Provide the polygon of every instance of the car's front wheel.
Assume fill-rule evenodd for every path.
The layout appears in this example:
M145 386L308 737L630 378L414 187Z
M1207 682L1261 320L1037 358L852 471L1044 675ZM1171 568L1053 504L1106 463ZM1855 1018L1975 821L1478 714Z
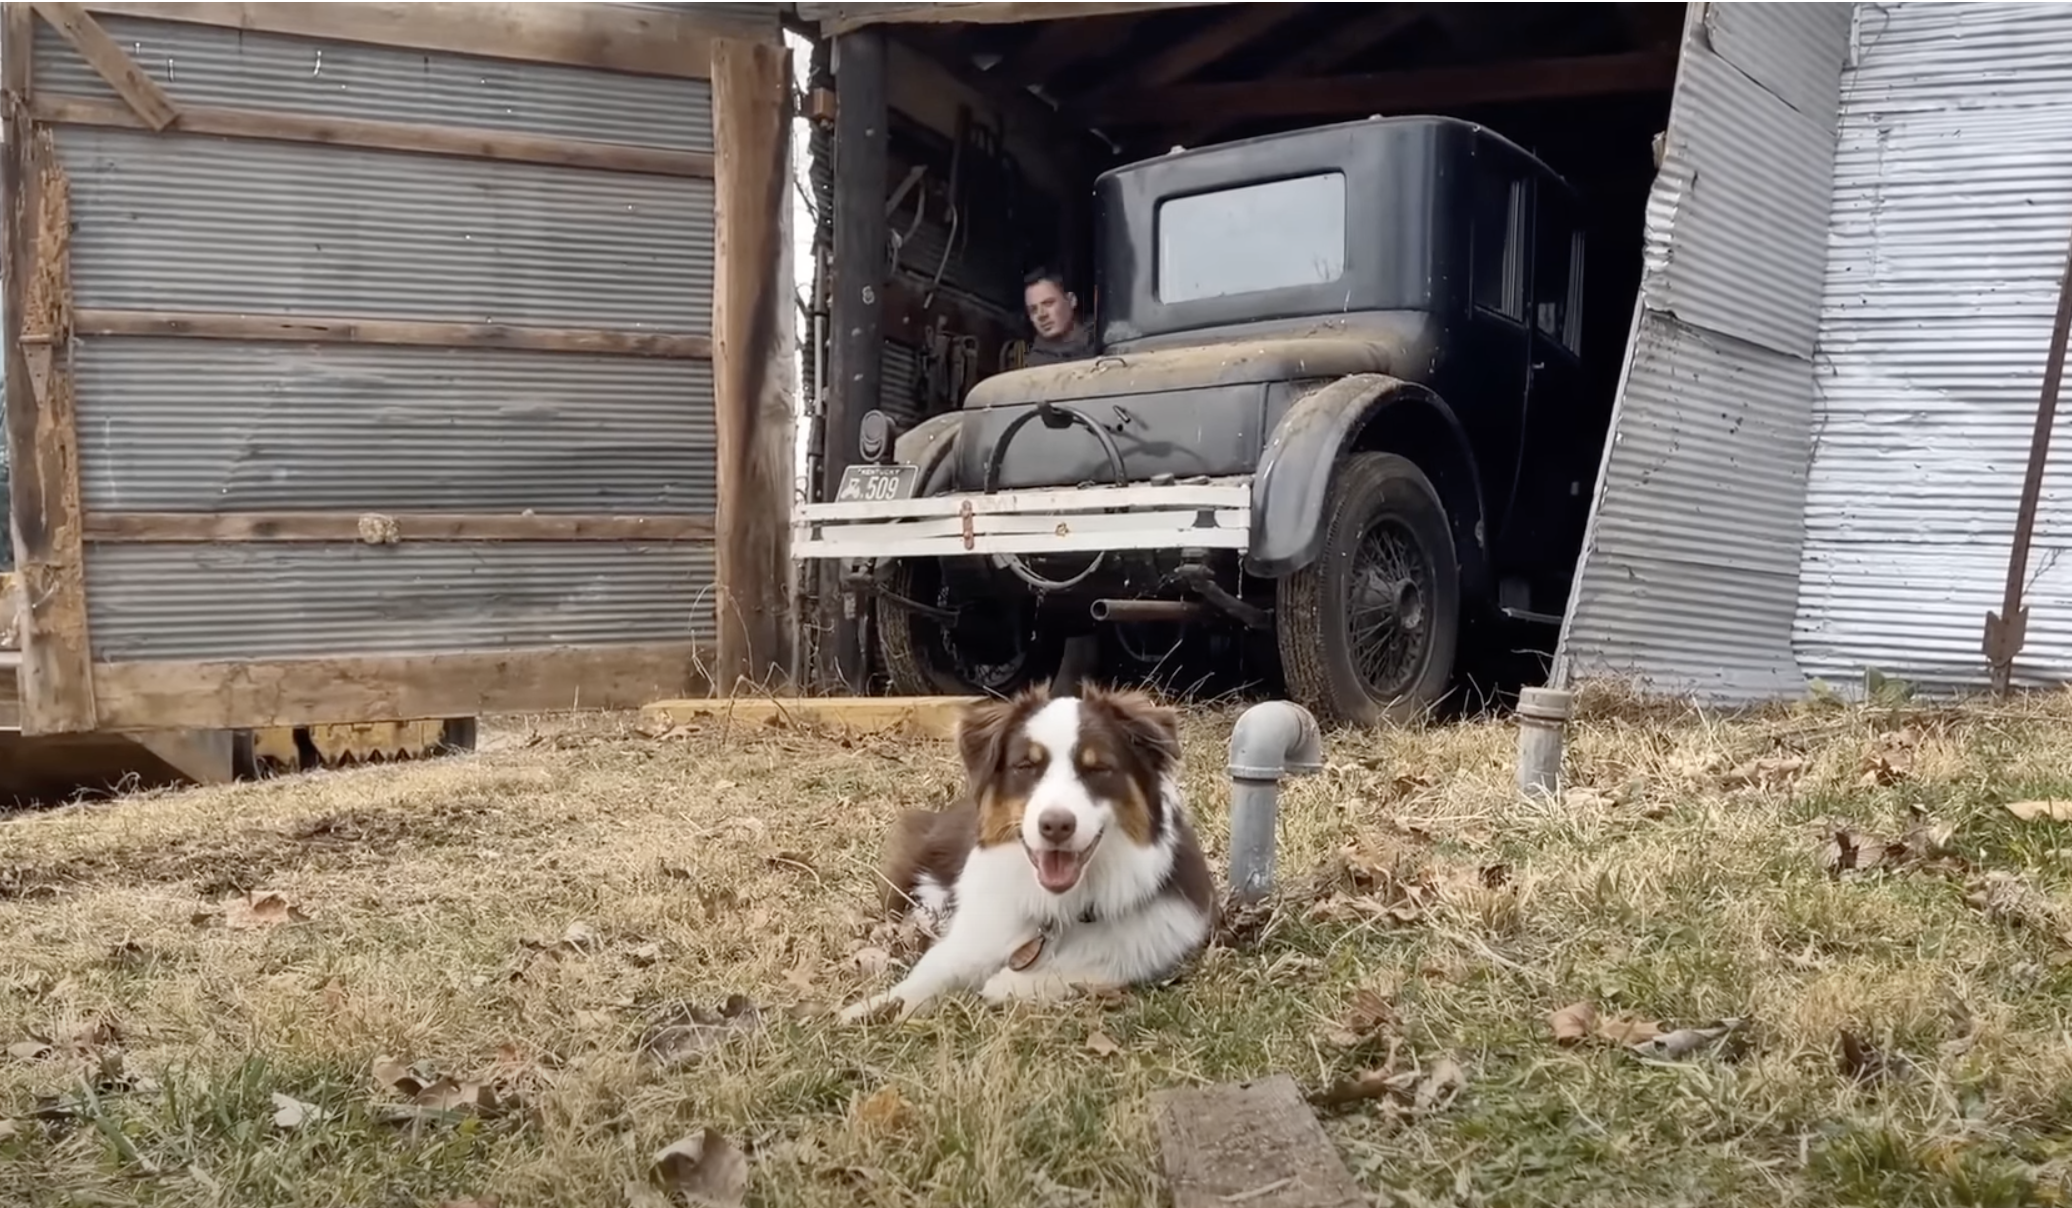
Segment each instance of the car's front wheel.
M1353 724L1405 723L1423 715L1444 698L1453 677L1461 612L1458 566L1446 509L1428 478L1408 459L1389 453L1357 453L1338 465L1326 502L1322 548L1316 560L1278 583L1276 629L1282 668L1290 696L1324 719Z
M1041 631L1033 606L1018 592L981 600L958 600L943 584L939 563L932 559L900 559L879 567L880 592L876 614L881 656L895 695L1008 695L1034 683L1047 682L1056 674L1062 657L1062 641Z

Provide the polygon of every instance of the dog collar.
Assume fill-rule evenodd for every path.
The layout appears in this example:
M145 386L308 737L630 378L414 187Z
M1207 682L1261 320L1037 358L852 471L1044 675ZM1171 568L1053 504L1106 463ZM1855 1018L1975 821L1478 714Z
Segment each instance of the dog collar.
M1017 948L1009 956L1008 967L1016 972L1025 971L1038 960L1053 930L1052 925L1045 925L1034 937ZM1095 923L1098 917L1094 905L1088 904L1078 916L1078 922L1083 925Z

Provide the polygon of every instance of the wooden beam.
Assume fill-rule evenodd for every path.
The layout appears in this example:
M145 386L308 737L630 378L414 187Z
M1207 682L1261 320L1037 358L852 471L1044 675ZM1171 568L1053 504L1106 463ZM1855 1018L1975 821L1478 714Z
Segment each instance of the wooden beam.
M1113 84L1095 95L1150 90L1176 84L1215 64L1248 43L1289 20L1309 13L1310 5L1296 3L1258 3L1244 5L1227 15L1215 14L1212 23L1192 35L1173 44L1140 65L1115 73Z
M882 375L882 325L887 266L887 225L885 219L888 156L887 39L880 30L843 34L835 44L835 76L838 104L834 135L833 232L833 280L830 309L831 349L830 388L825 392L822 431L822 499L834 500L845 468L860 461L858 425L862 416L879 403ZM830 661L820 669L829 682L843 682L860 696L866 658L855 619L838 612L821 620L832 633L821 649ZM833 562L824 564L823 606L836 607L844 597L837 578L842 568Z
M1363 1208L1369 1202L1311 1110L1296 1083L1284 1073L1253 1082L1154 1092L1151 1103L1174 1208L1224 1208L1240 1202L1248 1208Z
M247 31L682 78L704 79L708 75L713 24L697 18L697 5L676 9L636 9L615 5L560 3L480 3L392 2L339 3L95 2L84 6L94 13L233 28Z
M1135 12L1085 19L1068 12L1044 25L984 75L1016 88L1045 83L1064 67L1100 57L1120 48L1147 13Z
M714 390L717 449L717 684L732 685L743 677L757 684L781 683L790 669L789 550L792 436L791 343L782 337L794 304L791 289L772 286L790 280L783 221L790 199L791 59L788 51L758 43L716 41L712 61L713 110L717 149L715 196Z
M675 177L711 178L714 158L708 154L602 143L498 131L197 106L183 107L176 130L188 134L318 144ZM134 129L152 128L122 103L45 93L30 103L36 120L47 123Z
M399 320L93 309L78 311L73 326L81 337L139 336L306 343L328 343L495 349L676 359L711 359L712 343L709 336Z
M72 229L68 181L49 132L34 126L20 100L30 94L29 63L7 52L3 82L10 124L0 176L0 208L7 220L6 290L7 419L12 483L12 528L19 537L17 574L23 598L21 684L23 733L38 735L86 731L94 726L95 706L80 517L79 459L70 340L73 315L69 247ZM1 38L26 61L34 34L24 32L28 8L11 4Z
M1328 29L1261 72L1263 76L1311 76L1327 73L1414 26L1426 16L1426 6L1411 2L1365 6L1365 10L1342 9L1351 19Z
M233 729L343 722L479 716L488 713L634 709L656 699L684 697L704 689L703 652L691 641L601 647L520 649L394 656L348 656L293 659L103 663L93 669L102 729L115 730L200 728Z
M818 22L823 35L834 36L854 32L869 26L960 23L967 24L1015 24L1064 18L1069 19L1229 3L1231 0L1168 0L1164 2L1092 2L1065 4L1036 2L1012 3L915 3L829 4L799 3L796 8L802 18Z
M713 517L700 515L601 516L590 515L419 513L270 512L193 513L95 512L84 519L85 540L98 544L295 542L300 543L362 542L374 537L375 543L543 541L568 542L703 542L715 539Z
M145 73L79 4L37 0L33 7L114 91L146 127L155 131L165 129L179 119L181 113L167 94Z
M898 733L933 739L951 739L965 707L984 698L955 696L913 697L764 697L737 695L729 699L663 700L649 704L642 709L644 725L651 730L714 720L746 728L773 725L809 725L862 733Z
M1316 79L1271 79L1245 83L1181 85L1159 90L1133 91L1090 106L1084 115L1095 126L1172 125L1212 119L1286 119L1340 117L1378 113L1443 111L1481 105L1664 90L1673 85L1678 59L1676 47L1645 51Z

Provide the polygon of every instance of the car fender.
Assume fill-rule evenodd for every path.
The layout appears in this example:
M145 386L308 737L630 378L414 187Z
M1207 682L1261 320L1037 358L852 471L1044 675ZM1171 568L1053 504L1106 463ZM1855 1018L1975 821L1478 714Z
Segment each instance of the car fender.
M1359 448L1362 431L1391 408L1417 407L1436 423L1466 479L1453 493L1439 486L1452 518L1458 557L1472 578L1480 564L1482 488L1471 447L1459 419L1440 397L1423 385L1380 374L1357 374L1338 379L1296 401L1277 424L1262 454L1251 488L1252 507L1245 570L1259 577L1279 579L1305 567L1318 558L1323 538L1323 516L1333 471L1346 454Z
M914 491L917 496L926 495L938 467L946 465L964 416L961 411L952 411L928 418L897 437L894 443L894 461L899 464L916 466L918 471Z

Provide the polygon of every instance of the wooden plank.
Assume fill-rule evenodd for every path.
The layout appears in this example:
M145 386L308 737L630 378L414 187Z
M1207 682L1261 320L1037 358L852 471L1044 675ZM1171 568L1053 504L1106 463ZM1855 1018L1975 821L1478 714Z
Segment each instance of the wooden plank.
M1008 24L1078 18L1230 3L1232 0L1166 0L1162 2L1076 2L1069 5L1051 2L997 3L802 3L795 5L801 19L817 22L824 36L846 34L869 26L893 24Z
M716 552L718 631L716 683L776 684L787 678L791 660L789 515L793 492L791 460L793 449L790 319L795 303L790 289L772 286L791 279L784 230L790 195L791 62L789 51L757 43L718 40L713 49L712 80L717 159L715 179L715 288L713 310L718 542Z
M676 10L627 8L615 5L560 3L340 3L90 2L84 7L95 13L234 28L247 31L592 68L636 74L699 79L707 77L714 22L697 17L694 6ZM748 31L736 24L718 26L741 37Z
M697 335L515 326L511 325L298 316L101 309L82 309L73 317L74 332L81 337L143 336L258 341L498 349L675 359L711 359L711 338Z
M952 739L964 708L982 698L955 696L909 697L758 697L737 695L729 699L675 699L655 701L642 708L643 721L650 731L697 722L721 721L744 728L777 724L811 725L860 733L898 733L934 739Z
M707 154L539 136L510 132L197 106L182 109L176 130L190 134L317 144L686 178L711 178L714 158ZM113 128L149 129L149 124L121 103L43 93L33 100L31 108L41 122Z
M1247 1208L1365 1208L1368 1202L1290 1076L1280 1073L1254 1082L1154 1092L1152 1104L1174 1208L1226 1208L1241 1203Z
M37 0L32 8L71 45L149 130L163 130L181 118L180 111L161 87L145 73L79 4Z
M1077 110L1089 123L1100 126L1172 126L1212 120L1316 118L1398 112L1430 112L1490 104L1665 90L1673 85L1678 59L1677 48L1672 47L1620 53L1314 79L1284 78L1251 82L1181 85L1158 89L1134 89Z
M279 660L103 663L93 669L102 727L111 730L202 728L225 729L470 716L486 713L632 709L657 699L683 697L705 688L705 652L689 641L604 647L523 649L403 656L346 656Z
M0 197L8 217L6 279L9 292L7 417L11 455L13 528L19 539L17 577L27 606L21 617L21 720L23 733L38 735L91 730L95 720L81 526L78 450L71 364L72 289L69 250L72 229L68 182L48 131L35 129L18 102L29 93L26 78L18 92L13 79L5 83L10 119ZM12 23L4 32L11 46L22 32ZM28 66L9 60L9 74L20 76ZM6 11L27 15L26 7L15 4Z
M1102 88L1103 92L1124 89L1154 89L1178 83L1217 63L1287 21L1310 13L1308 4L1246 4L1227 14L1211 14L1211 24L1190 36L1172 43L1143 63L1113 76L1115 89Z
M596 515L415 513L272 512L194 513L96 512L85 518L85 540L105 544L152 543L357 542L376 536L375 543L509 541L631 542L648 541L712 541L716 530L711 515L602 516Z

